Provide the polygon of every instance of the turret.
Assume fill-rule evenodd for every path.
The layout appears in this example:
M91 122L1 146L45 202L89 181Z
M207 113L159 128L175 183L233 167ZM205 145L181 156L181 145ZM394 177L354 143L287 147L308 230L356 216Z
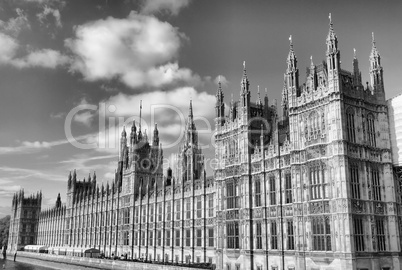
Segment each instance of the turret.
M92 186L96 186L96 174L94 170L93 175L92 182Z
M298 94L297 92L299 88L299 84L297 62L297 58L294 52L292 38L292 36L289 37L290 46L288 55L287 60L287 67L286 71L284 75L284 84L282 96L282 103L281 101L283 120L288 119L289 115L289 109L292 105L293 101Z
M170 167L167 169L167 173L166 186L168 186L172 185L172 170Z
M61 206L61 197L59 192L58 194L55 206L56 206L56 208L62 207Z
M362 81L361 77L361 73L359 69L358 60L356 56L356 49L354 49L353 66L353 83L355 87L359 87L361 85Z
M69 172L68 181L68 189L70 189L72 184L72 178L71 171Z
M307 91L312 91L316 89L317 87L317 81L316 66L314 65L312 56L310 56L310 64L308 78L307 87Z
M154 147L158 147L159 145L159 132L157 127L157 123L155 123L153 138L153 145Z
M120 143L120 161L123 161L124 155L124 151L127 145L127 135L125 130L125 126L123 126L123 130L121 134Z
M142 141L142 132L141 128L142 128L141 126L142 120L141 116L142 118L142 100L140 100L140 118L139 127L137 139L139 143L140 142Z
M136 131L135 121L134 120L131 128L130 140L130 144L132 147L135 143L136 145L137 140L137 136Z
M370 80L372 88L372 93L383 93L384 91L383 73L383 69L381 65L381 58L376 46L375 38L374 37L374 33L372 33L372 48L370 56Z
M241 82L241 89L240 93L241 101L241 106L244 107L249 108L250 100L250 92L249 88L250 84L247 76L245 62L244 60L243 65L243 76Z
M257 97L256 104L260 107L258 108L262 108L262 102L260 94L260 88L258 84Z
M218 87L216 95L216 112L217 124L216 122L217 127L221 126L223 125L225 121L224 116L225 118L225 112L224 95L222 89L221 81L219 75Z
M339 72L341 68L340 63L340 52L338 48L338 40L333 28L332 17L331 19L331 14L329 14L330 26L328 35L326 40L327 48L326 54L327 58L328 75L328 79L330 83L330 88L331 86L331 81L334 80L338 80L339 78ZM335 91L338 89L334 89Z

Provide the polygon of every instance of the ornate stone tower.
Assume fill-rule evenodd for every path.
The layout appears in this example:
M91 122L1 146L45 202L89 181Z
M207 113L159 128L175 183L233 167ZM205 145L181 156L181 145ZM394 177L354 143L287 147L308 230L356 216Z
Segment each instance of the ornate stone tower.
M12 202L12 211L11 215L9 232L9 236L7 252L12 253L18 250L27 245L32 245L36 244L37 235L37 231L39 216L41 210L42 194L41 192L34 195L30 195L29 197L25 197L24 191L23 189L18 192L14 194Z
M253 181L251 163L251 155L259 151L262 144L271 137L272 133L271 127L274 122L273 118L276 114L272 108L268 106L268 98L265 98L265 105L259 96L256 103L250 102L250 84L244 63L243 68L243 75L240 85L240 102L231 102L229 115L224 116L222 87L219 83L217 93L216 134L215 138L216 148L216 157L219 161L215 171L217 206L217 232L218 236L217 247L217 269L250 269L250 265L253 265L253 251L254 247L253 238L254 233L253 229L252 202L252 191Z

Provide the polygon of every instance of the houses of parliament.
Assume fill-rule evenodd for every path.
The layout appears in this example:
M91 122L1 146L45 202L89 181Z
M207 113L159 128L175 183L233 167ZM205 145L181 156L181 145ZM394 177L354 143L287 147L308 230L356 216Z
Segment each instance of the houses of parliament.
M331 21L326 41L325 60L316 64L311 61L304 84L300 82L295 49L291 38L284 76L281 105L269 103L268 96L261 98L259 90L255 102L251 100L251 89L245 65L240 85L240 97L238 101L225 101L220 82L216 93L215 144L215 156L218 161L212 177L206 177L204 159L198 140L191 102L186 123L184 138L177 152L178 165L164 172L162 168L163 150L159 142L159 132L156 125L151 140L142 132L141 123L134 123L128 133L124 130L121 135L119 157L114 182L99 186L95 173L79 181L76 170L68 175L66 200L63 204L59 195L53 208L41 210L42 193L27 197L22 190L13 197L8 250L12 252L31 244L46 246L51 254L82 256L83 250L90 248L98 249L107 256L116 255L164 262L189 263L210 262L220 270L292 270L300 269L323 270L354 269L379 270L402 269L402 169L393 162L393 149L397 146L391 144L389 107L385 98L383 72L380 55L373 35L369 73L370 82L363 84L358 58L354 55L352 72L342 69L337 37Z

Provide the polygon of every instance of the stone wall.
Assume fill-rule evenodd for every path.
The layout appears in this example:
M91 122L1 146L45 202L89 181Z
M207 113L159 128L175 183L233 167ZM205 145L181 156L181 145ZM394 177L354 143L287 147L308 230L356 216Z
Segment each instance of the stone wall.
M198 270L206 270L201 268L183 267L179 266L167 265L144 263L102 259L79 257L63 256L47 254L42 254L26 252L19 251L17 254L17 261L24 262L32 264L46 266L51 267L60 264L73 265L81 267L86 267L87 270L97 269L130 270ZM7 258L11 260L13 259L13 254L8 254Z

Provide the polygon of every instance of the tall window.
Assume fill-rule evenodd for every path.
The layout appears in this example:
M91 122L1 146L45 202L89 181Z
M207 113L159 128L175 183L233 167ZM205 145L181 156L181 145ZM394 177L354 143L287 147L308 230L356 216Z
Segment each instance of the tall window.
M171 236L171 232L168 228L166 231L165 229L165 238L166 240L165 244L166 246L170 246L171 244L170 245Z
M186 198L186 219L190 219L191 217L191 200L190 198Z
M190 229L186 229L185 234L186 232L186 239L185 237L186 245L187 246L189 247L190 246L191 238L191 233Z
M318 199L322 199L327 197L327 194L325 193L326 189L325 179L324 176L325 176L323 168L318 164L317 164L310 166L310 174L311 194L311 199L313 200Z
M277 226L276 221L272 221L271 224L271 249L278 249L278 241L277 230Z
M270 205L276 205L276 192L275 177L273 176L272 175L269 179L269 191L270 201Z
M329 216L325 216L323 217L316 217L312 219L312 226L313 246L313 250L316 251L329 251L332 249L331 246L331 235L330 220Z
M256 249L262 249L262 226L260 222L256 223Z
M213 217L214 203L214 194L209 194L208 197L208 215L209 217Z
M150 231L148 232L149 246L153 246L153 231Z
M351 195L351 197L354 199L361 199L360 190L359 170L359 169L357 165L352 163L349 168L350 174Z
M162 232L163 231L159 230L157 232L157 245L160 246L162 245Z
M368 141L369 145L375 147L376 145L376 138L375 131L374 120L374 116L371 114L370 113L367 117L367 125Z
M236 186L233 182L229 182L228 184L227 182L227 209L229 209L238 208L238 204L237 189L237 184Z
M137 230L134 234L134 245L137 246L138 246L138 232ZM112 237L112 245L114 241L113 242L114 238L113 240L113 234Z
M144 246L145 246L145 240L146 232L145 231L141 231L141 245Z
M175 246L181 246L180 243L180 230L175 230Z
M384 224L384 220L381 218L376 218L375 223L376 221L376 235L377 245L378 251L385 251L386 249L386 242Z
M180 213L180 209L181 205L180 200L179 200L174 201L176 202L176 220L180 220L181 218Z
M294 234L293 221L287 221L287 233L288 237L287 238L287 244L288 250L293 250L295 249L294 242Z
M260 207L261 205L261 182L260 180L256 180L254 184L255 188L254 190L255 196L255 205L256 207Z
M239 247L239 226L238 222L231 222L226 224L227 236L227 248L232 249L238 249Z
M145 223L146 221L147 216L146 215L146 208L143 204L142 213L142 223Z
M166 204L166 221L170 221L171 219L171 203L172 202L168 201L164 204Z
M201 247L202 245L202 231L201 229L197 229L196 232L196 243L197 247Z
M356 251L363 251L365 250L364 233L364 228L363 219L360 217L354 217L353 221L354 229L354 233L355 247Z
M380 182L379 171L377 167L373 166L372 165L371 170L372 185L373 195L373 200L380 201L381 201L381 187Z
M158 222L162 221L163 215L163 208L162 203L158 203Z
M152 204L150 205L149 206L149 222L154 222L154 205Z
M209 228L208 231L208 245L209 247L213 247L214 245L214 228Z
M310 137L313 137L315 134L320 133L320 122L318 114L315 110L314 112L311 113L309 117L309 122L308 122L310 133Z
M293 202L292 189L291 173L286 173L285 178L285 203L291 203Z
M202 216L202 200L201 196L197 196L199 197L196 197L197 203L197 218L201 218Z
M352 109L348 110L346 114L347 130L348 139L349 141L354 143L356 142L355 137L355 130L354 117L354 113Z

